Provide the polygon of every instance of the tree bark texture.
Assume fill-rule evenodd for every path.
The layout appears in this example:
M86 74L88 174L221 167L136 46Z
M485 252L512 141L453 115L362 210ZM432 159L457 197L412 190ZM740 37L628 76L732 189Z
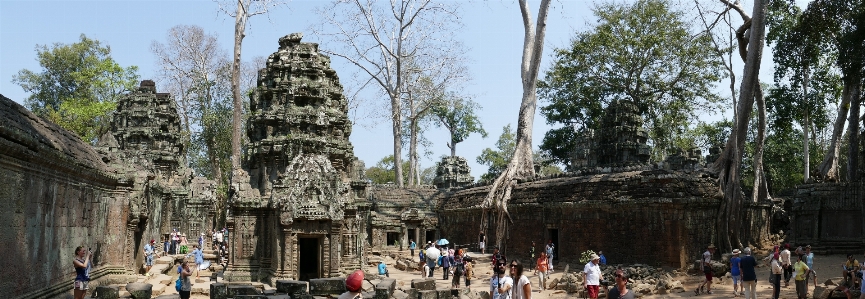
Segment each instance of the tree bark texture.
M810 121L810 111L806 110L805 115L803 126L803 135L804 169L804 183L808 182L810 175L810 141L809 137ZM803 102L807 103L808 90L809 78L809 69L810 69L807 65L803 70L804 79L802 84L803 94Z
M752 202L760 202L766 200L770 197L763 164L764 147L767 128L767 113L765 99L761 86L758 85L755 94L755 100L757 104L758 122L758 126L755 147L755 151L753 156L754 178L754 186L752 194Z
M849 110L853 92L854 84L848 80L844 80L841 102L838 106L838 112L833 126L833 130L829 147L826 152L823 161L817 166L817 170L824 181L831 181L838 182L840 177L839 174L838 164L840 153L842 135Z
M519 4L524 25L524 42L521 69L521 75L523 91L517 124L515 152L507 167L494 182L483 204L485 221L488 209L494 207L496 212L496 245L501 246L507 230L507 224L510 218L507 208L507 204L511 197L511 191L516 184L518 178L535 176L532 151L532 135L533 121L537 105L536 86L543 49L548 11L550 0L543 0L540 5L536 24L532 23L527 0L520 0ZM482 233L484 228L482 224Z
M242 41L245 36L246 23L248 19L248 14L244 1L238 1L235 20L234 52L231 73L231 85L233 100L231 151L231 166L233 171L240 169L241 157L241 143L242 113L243 109L240 86L240 67L241 59Z
M848 182L858 182L859 178L858 168L859 164L859 123L861 99L861 80L856 77L852 96L851 97L850 108L848 120L848 136L849 140L848 145Z
M718 246L723 250L731 251L733 247L741 247L741 241L740 237L743 212L742 208L744 200L741 187L741 164L750 116L759 86L759 74L760 62L765 39L765 16L769 0L759 0L754 3L752 15L745 64L737 109L737 119L723 152L713 167L719 174L719 186L724 195L716 219L716 234Z

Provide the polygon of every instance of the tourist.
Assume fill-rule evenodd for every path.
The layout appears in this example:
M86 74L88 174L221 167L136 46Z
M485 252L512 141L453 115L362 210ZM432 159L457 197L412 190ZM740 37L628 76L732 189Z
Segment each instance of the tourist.
M389 277L389 272L385 263L382 259L378 265L378 274L380 275L384 275L387 277Z
M203 249L204 241L205 237L205 233L201 232L198 241L198 248Z
M808 283L807 281L809 278L812 279L813 283L815 286L817 285L816 280L816 272L813 267L813 263L814 255L812 251L811 253L811 246L807 245L805 248L804 260L809 269L808 273L806 277L806 289Z
M347 291L340 295L337 299L359 299L363 298L361 293L364 280L364 272L361 270L356 270L346 278L345 283L346 289Z
M545 252L541 252L539 257L536 262L535 270L539 280L539 288L542 293L546 289L546 281L548 270L548 266L546 254Z
M422 261L422 278L426 278L431 276L430 272L431 270L429 266L426 261Z
M535 255L536 245L535 241L533 241L531 242L530 253L529 251L531 259L530 260L530 265L533 263L535 263ZM532 268L534 268L533 266Z
M797 261L792 267L795 272L795 280L796 292L799 299L807 299L807 275L809 268L803 261L803 255L798 255Z
M499 252L499 248L497 246L492 250L494 250L491 259L492 257L492 264L494 268L498 263L500 261L505 262L505 259L503 255Z
M486 237L484 233L482 231L479 236L479 247L482 254L485 254L485 245Z
M170 243L171 238L170 237L166 237L164 241L164 246L162 254L162 256L166 256L170 253L171 245L170 247L171 241Z
M426 251L425 257L426 255L427 264L429 268L429 273L427 277L433 278L435 268L438 261L439 257L441 257L441 252L436 247L432 246L430 246Z
M151 239L149 243L145 244L144 248L145 260L145 275L149 277L150 275L149 271L151 270L153 264L154 254L155 239Z
M554 250L555 246L552 241L553 240L549 240L548 243L545 248L545 251L547 255L549 271L551 274L554 270L553 262L554 254Z
M416 244L414 240L411 240L410 243L409 247L410 251L410 255L413 259L414 256L414 253L417 245Z
M751 249L747 246L744 250L744 257L742 257L739 263L742 277L743 290L745 299L756 299L756 286L757 278L755 268L756 270L757 263L755 259L752 255Z
M503 261L496 265L495 269L496 273L491 280L491 294L493 294L492 299L510 299L510 291L513 285L513 281L511 277L506 276L507 271L506 268L507 263Z
M512 290L511 295L511 299L531 299L531 285L529 280L523 273L524 269L522 264L516 259L510 262L510 274L512 278L516 279L515 286Z
M460 284L460 279L464 274L465 270L464 266L464 262L461 255L458 251L453 257L453 263L451 266L453 270L452 288L459 288Z
M188 255L194 256L196 269L196 278L200 278L200 268L203 263L204 263L203 252L200 248L195 245L193 245L194 250Z
M780 261L783 269L784 277L784 288L788 287L790 278L792 277L792 268L791 253L789 249L790 245L787 242L780 254Z
M626 272L621 269L617 269L615 272L615 286L607 294L607 299L634 299L634 292L628 289L627 290L627 285L629 277Z
M83 299L88 289L89 279L90 281L89 273L91 268L92 258L92 252L89 250L85 251L84 246L78 246L75 250L75 258L73 259L73 263L76 275L73 286L74 299Z
M844 277L845 283L847 282L849 277L850 285L851 287L854 286L857 279L855 273L860 270L860 266L858 260L854 259L853 254L848 254L846 262L842 264L843 269L842 272L842 276Z
M171 246L170 250L171 254L177 254L178 246L180 242L180 234L176 228L172 231L172 232L170 236L171 238Z
M188 241L186 234L184 232L182 235L181 233L180 246L180 254L189 254Z
M181 279L181 288L179 292L179 297L182 299L189 299L191 294L191 290L192 284L189 277L193 274L189 267L188 262L183 261L181 265L182 270L179 274Z
M773 299L778 299L780 294L780 287L781 275L784 271L780 261L780 253L776 253L772 255L770 263L772 273L770 281L773 285L774 290L773 293Z
M730 271L733 284L733 291L734 297L738 297L740 294L739 287L741 282L741 278L740 263L741 259L739 256L740 252L739 249L734 249L732 253L733 256L730 260Z
M711 258L714 253L715 249L714 245L710 244L707 248L707 251L704 252L702 256L701 263L702 270L705 276L705 280L699 287L695 289L695 292L698 296L703 286L705 286L708 294L712 294L711 288L713 276L713 269L711 263Z
M471 280L473 279L474 270L473 269L473 263L471 257L467 257L463 259L465 270L465 284L466 288L470 288L471 284Z
M600 281L603 280L603 274L600 269L599 264L600 257L596 254L592 254L590 262L585 265L582 273L584 274L583 285L587 292L589 298L593 299L597 299L599 294L600 286Z
M605 256L602 251L598 251L598 254L600 258L600 265L607 265L607 261Z
M448 280L449 274L451 274L450 269L451 265L455 263L453 255L449 254L447 254L442 256L441 261L441 265L443 269L443 280Z
M865 283L861 283L860 281L860 295L859 299L865 299ZM861 267L860 266L858 273L857 271L857 276L861 278L861 277L865 277L865 269L864 269ZM815 281L815 285L816 287L816 283Z

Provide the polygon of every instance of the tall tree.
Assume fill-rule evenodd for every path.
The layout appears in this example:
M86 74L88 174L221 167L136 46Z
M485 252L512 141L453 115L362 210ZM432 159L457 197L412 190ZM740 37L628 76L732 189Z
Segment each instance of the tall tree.
M503 171L505 171L514 154L516 146L516 140L514 132L509 123L508 125L504 126L502 133L499 137L495 145L497 149L488 148L484 149L481 154L476 159L477 163L488 166L488 171L480 177L479 181L491 181L500 176Z
M506 206L511 198L511 191L516 184L516 179L522 177L531 177L535 175L534 169L532 145L532 132L534 116L536 112L537 104L536 94L539 69L543 50L546 28L546 21L551 0L541 0L536 22L533 23L527 0L520 0L519 4L524 27L524 37L521 66L521 76L523 93L517 122L515 151L506 168L493 183L482 205L483 211L481 226L479 233L485 232L489 208L494 208L497 214L496 227L496 245L500 247L504 236L503 232L507 231L507 222L511 220Z
M431 86L446 86L463 78L463 49L460 43L453 38L453 33L460 24L459 9L456 2L438 2L431 0L393 0L387 5L380 1L366 0L338 0L318 11L325 21L315 32L327 41L324 45L336 45L341 48L324 48L324 52L346 60L360 69L389 101L390 111L388 117L392 124L394 164L397 186L403 186L402 147L403 136L404 102L412 82L406 79L415 76L430 78Z
M394 159L392 155L387 155L377 162L375 166L370 167L365 170L365 174L367 178L376 184L386 184L395 182L395 174L393 170ZM405 167L408 167L408 161L403 161Z
M469 135L475 133L479 134L485 139L488 134L483 128L481 123L474 111L481 109L480 105L471 100L465 99L453 93L449 93L445 101L439 103L433 107L432 113L438 120L437 125L446 128L449 133L450 139L447 145L451 152L451 156L456 156L456 145L467 139Z
M243 102L241 88L241 62L242 44L248 24L248 19L254 16L268 14L271 8L282 5L283 1L273 0L236 0L226 2L225 5L220 4L219 9L229 16L235 18L234 43L233 57L231 71L231 86L233 103L231 145L231 165L233 171L240 169L241 158L242 134L241 129L243 125ZM232 11L230 7L236 7Z
M738 3L733 3L726 0L720 0L737 11L743 17L743 24L737 32L738 43L741 56L746 57L736 114L735 124L728 139L724 150L714 164L713 169L719 173L719 184L724 196L722 203L717 214L716 223L717 243L731 251L733 247L742 245L742 207L744 200L741 183L741 165L749 123L755 99L763 97L758 78L761 58L765 40L766 18L766 13L769 0L758 0L754 2L753 11L750 17Z
M602 4L592 9L598 20L595 26L577 34L573 39L569 48L556 50L553 66L539 85L540 96L550 104L540 108L548 123L562 125L547 133L541 148L555 154L558 161L567 161L570 153L557 151L562 145L572 144L580 131L599 129L604 109L612 100L626 99L637 105L646 121L656 159L662 159L673 150L675 138L686 130L689 123L697 117L696 112L702 109L713 111L721 99L712 91L722 69L722 61L716 57L711 36L703 32L692 32L692 26L685 21L685 15L665 0L641 0L629 5L614 3Z
M110 47L97 40L91 39L82 34L78 42L70 44L36 45L37 59L43 70L39 73L23 69L13 76L12 82L19 85L31 95L25 100L25 105L37 115L48 119L66 129L75 133L85 141L95 143L100 136L108 131L110 126L110 115L115 109L117 99L128 91L134 90L138 82L137 66L131 66L124 68L114 61L110 54Z

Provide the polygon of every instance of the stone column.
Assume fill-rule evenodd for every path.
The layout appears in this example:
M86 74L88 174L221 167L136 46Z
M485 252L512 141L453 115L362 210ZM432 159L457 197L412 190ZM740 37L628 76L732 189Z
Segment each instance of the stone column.
M338 277L340 273L342 263L341 262L341 254L339 248L339 244L341 244L341 239L342 221L332 221L331 223L329 235L329 243L327 247L324 247L329 249L330 261L330 273L329 277ZM324 240L328 240L327 235Z

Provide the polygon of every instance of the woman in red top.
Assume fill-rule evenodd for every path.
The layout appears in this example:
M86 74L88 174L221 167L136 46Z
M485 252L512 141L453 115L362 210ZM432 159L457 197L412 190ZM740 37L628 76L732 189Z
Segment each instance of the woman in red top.
M545 289L546 280L548 269L548 264L546 252L541 252L539 257L536 262L536 267L535 269L539 279L540 291L542 293Z

